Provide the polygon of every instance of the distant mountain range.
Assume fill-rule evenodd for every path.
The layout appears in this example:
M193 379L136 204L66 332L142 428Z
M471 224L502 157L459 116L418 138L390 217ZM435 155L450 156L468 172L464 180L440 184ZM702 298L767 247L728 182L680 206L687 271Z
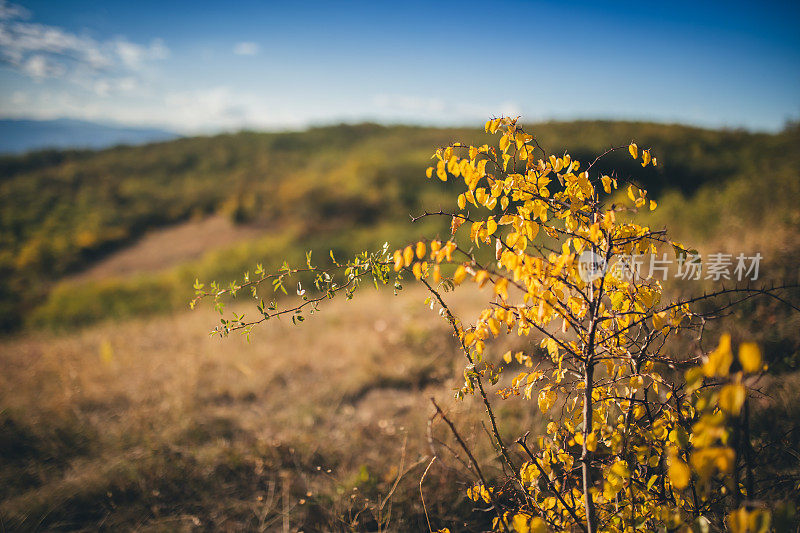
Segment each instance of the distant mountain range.
M173 139L181 136L176 133L158 129L133 127L96 123L72 119L41 120L9 119L1 119L0 124L0 154L20 153L35 150L50 148L88 148L99 149L121 144L141 144Z

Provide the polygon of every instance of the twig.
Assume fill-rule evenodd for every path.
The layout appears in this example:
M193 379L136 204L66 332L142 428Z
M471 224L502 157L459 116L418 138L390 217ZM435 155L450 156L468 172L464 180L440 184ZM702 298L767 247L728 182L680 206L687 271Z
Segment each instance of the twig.
M516 441L523 449L540 472L544 477L549 489L554 493L561 504L565 507L576 524L582 531L586 532L586 527L577 515L573 507L567 504L560 493L555 487L549 478L536 457L527 446L526 440L530 432L526 432L526 434L516 440Z
M425 502L422 488L422 484L427 475L430 468L438 456L434 455L425 470L420 480L419 485L419 490L424 512L426 519L429 531L429 533L433 533L428 514Z
M434 398L430 398L438 414L446 423L457 440L457 441L468 457L475 473L488 494L500 522L503 526L506 532L510 531L502 511L495 497L494 493L490 490L487 482L481 470L477 461L468 447L456 429L453 423L449 420L436 402Z

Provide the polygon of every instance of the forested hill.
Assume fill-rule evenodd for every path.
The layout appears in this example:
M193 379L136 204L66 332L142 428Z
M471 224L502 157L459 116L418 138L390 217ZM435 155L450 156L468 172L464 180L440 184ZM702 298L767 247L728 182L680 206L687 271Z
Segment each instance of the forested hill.
M382 227L387 234L403 237L409 214L424 204L435 208L444 199L444 183L423 179L433 148L456 141L484 143L487 135L477 129L447 129L361 124L313 128L303 132L275 133L244 132L210 137L184 138L158 144L93 151L45 151L0 158L0 326L8 331L22 324L24 315L42 302L56 281L89 265L152 229L219 212L239 223L291 229L300 249L311 236L333 235L344 229ZM655 194L670 188L691 195L700 187L719 186L725 181L781 174L797 181L797 163L798 127L791 127L778 134L706 130L676 125L626 122L580 121L528 126L544 148L557 154L567 149L574 157L588 162L609 147L628 144L633 139L642 147L651 147L660 167L643 170L636 162L619 154L597 164L599 172L612 165L624 174L635 175Z

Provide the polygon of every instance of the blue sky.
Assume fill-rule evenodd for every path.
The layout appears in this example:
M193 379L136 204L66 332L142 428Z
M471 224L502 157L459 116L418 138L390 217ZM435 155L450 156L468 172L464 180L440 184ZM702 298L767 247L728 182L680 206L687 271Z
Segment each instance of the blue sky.
M244 128L282 129L344 121L457 125L482 123L489 115L512 114L531 120L589 118L614 118L681 122L705 126L776 130L800 115L800 7L796 2L721 3L699 2L354 2L326 3L219 2L0 1L0 117L71 118L160 126L184 133L203 133Z

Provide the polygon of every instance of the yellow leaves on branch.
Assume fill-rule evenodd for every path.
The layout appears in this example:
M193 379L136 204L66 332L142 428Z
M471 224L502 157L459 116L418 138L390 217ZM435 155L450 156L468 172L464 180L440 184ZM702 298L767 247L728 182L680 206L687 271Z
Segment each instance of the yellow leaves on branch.
M652 163L653 167L657 165L657 161L655 157L652 157L649 149L644 149L646 150L642 150L642 161L641 163L642 167L646 167L647 165ZM639 149L636 143L631 143L628 147L629 153L633 159L639 159Z
M636 207L640 208L645 205L647 201L646 199L647 191L643 189L634 187L632 184L629 184L627 191L627 195L630 200L633 201ZM650 210L654 210L656 208L656 204L653 200L650 203ZM638 198L636 195L638 191Z
M538 517L534 517L526 513L519 513L514 515L511 521L511 526L516 533L547 533L548 529L545 521Z
M694 450L691 455L690 462L693 471L696 472L701 480L708 480L717 472L725 474L730 473L732 470L735 458L735 453L733 449L723 446L708 446L710 447L701 448Z
M434 262L433 269L429 269L429 263L424 260L428 255L426 245L422 240L413 245L409 245L401 250L395 250L392 257L394 270L397 272L404 268L411 267L413 274L417 280L431 276L436 283L441 280L441 270L439 264L445 261L452 261L452 254L458 246L454 242L449 241L443 245L439 240L433 240L430 244L430 259Z
M771 514L768 510L762 509L756 509L750 510L746 507L741 507L728 515L726 520L729 530L733 533L766 533L771 531Z
M720 338L717 348L710 353L706 361L703 365L703 374L707 377L725 377L729 375L731 366L733 362L733 355L730 334L724 333ZM761 351L757 344L750 342L744 342L739 346L738 359L744 372L749 373L755 373L760 372L763 368L763 364Z
M625 486L626 480L630 478L630 472L627 461L619 459L606 469L604 474L603 495L606 500L612 500Z
M477 501L481 500L486 503L491 503L491 488L487 489L484 485L480 485L476 485L467 489L467 497L473 501Z
M604 174L601 178L601 182L604 190L607 194L611 194L612 190L612 184L614 189L618 188L617 187L617 180L610 177Z
M602 469L602 480L597 478L594 496L603 521L625 506L634 513L669 516L662 521L676 520L693 505L681 491L691 486L705 497L712 477L729 475L735 458L728 444L730 420L741 412L747 400L745 374L762 371L762 355L756 344L742 343L737 352L742 371L731 375L734 353L730 335L723 335L701 365L686 371L686 386L679 396L672 384L655 371L651 360L634 371L619 363L636 350L614 334L639 322L651 321L656 335L668 336L692 318L688 304L657 310L662 298L661 285L617 278L610 273L589 282L579 276L580 255L588 249L608 261L615 255L655 253L658 240L646 226L617 219L614 208L602 208L600 189L609 196L619 187L616 179L607 175L593 176L567 153L534 159L533 139L513 119L502 117L486 121L485 131L499 136L494 147L455 145L438 150L426 176L464 178L456 203L461 212L451 219L452 238L469 216L470 250L491 245L484 255L495 259L482 266L473 258L456 265L451 281L457 286L468 279L494 293L493 305L484 309L474 326L460 329L458 336L471 361L464 378L470 383L476 374L497 381L501 370L515 363L528 367L498 392L504 398L515 396L536 401L540 412L553 415L546 434L535 445L543 472L529 464L520 474L549 522L567 527L572 519L551 492L543 496L540 475L551 477L557 463L568 471L576 460L572 446L584 446L592 454L592 467ZM615 385L596 382L592 392L594 431L586 431L582 421L581 382L572 382L574 354L585 353L586 336L580 325L591 312L599 313L598 329L606 372ZM490 340L515 330L522 337L537 331L554 331L559 326L576 332L561 341L546 333L539 344L547 353L505 352L497 365L481 360ZM395 269L410 268L417 278L439 280L442 249L450 245L418 242L394 253ZM506 514L505 521L517 531L536 531L538 526L525 507ZM648 507L655 484L671 486L678 506ZM631 183L625 193L638 210L657 209L645 190ZM657 163L650 150L631 143L627 151L643 168ZM676 406L666 403L654 419L646 411L641 395L675 400ZM583 292L591 282L604 289L595 312ZM491 490L479 485L467 490L471 500L490 503ZM553 363L545 370L538 367L539 358ZM569 501L579 501L583 495L573 493ZM567 496L571 488L556 488ZM586 510L576 506L579 517Z

